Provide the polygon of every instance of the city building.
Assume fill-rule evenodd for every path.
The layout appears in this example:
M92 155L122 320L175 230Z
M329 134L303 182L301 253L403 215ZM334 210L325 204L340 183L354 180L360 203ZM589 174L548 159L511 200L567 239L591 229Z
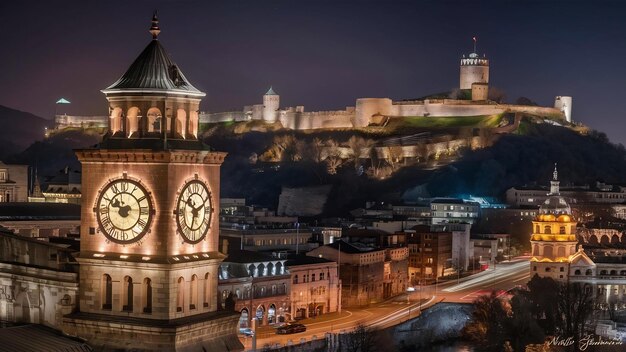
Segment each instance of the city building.
M576 224L570 207L566 200L560 195L558 173L555 165L550 191L547 198L539 208L539 214L532 223L531 247L532 255L530 262L531 276L548 277L561 281L567 281L571 262L578 257L587 257L582 250L577 252Z
M473 224L480 216L481 207L479 203L457 198L435 198L430 202L432 224L451 223L466 223Z
M0 320L4 323L28 323L41 324L56 328L61 328L63 315L71 313L77 306L78 284L76 264L71 255L71 250L45 242L13 234L11 231L0 226Z
M597 183L594 187L586 186L577 186L560 189L561 196L570 204L575 205L579 203L590 204L605 204L614 205L626 203L626 187L620 186ZM506 200L507 204L517 207L539 207L548 197L548 188L536 186L538 187L512 187L506 191Z
M321 246L310 251L307 255L328 259L337 262L339 266L339 277L342 283L341 302L342 307L367 305L404 292L408 286L408 247L382 248L374 248L358 243L348 243L341 240L327 245Z
M230 250L226 249L227 257L220 265L218 281L218 305L220 309L227 309L226 303L231 293L235 303L234 310L240 313L239 328L246 328L251 327L251 318L257 318L260 325L265 325L290 320L291 315L289 290L291 278L290 274L286 269L285 258L279 258L259 252L242 250L231 248Z
M298 255L287 260L286 265L291 276L291 294L290 298L291 310L294 319L299 319L318 316L323 314L337 312L341 312L341 284L338 275L336 262L323 258L304 255Z
M60 170L56 175L46 178L45 183L47 185L46 189L42 192L46 202L59 203L64 203L81 204L81 172L78 170L74 170L66 166L64 169Z
M248 225L243 228L222 228L220 231L220 240L227 240L229 248L237 248L256 251L283 251L305 253L311 249L317 247L318 244L310 241L312 238L312 231L306 227L295 226L292 222L283 226Z
M76 204L50 203L35 203L26 202L22 203L0 203L0 225L11 230L18 235L43 240L48 240L52 238L65 237L78 238L80 225L80 215L81 207Z
M28 202L28 165L7 165L0 161L0 203L17 202Z
M452 233L448 231L432 231L430 226L420 225L405 231L409 254L408 262L409 280L411 285L416 285L433 282L446 274L446 269L450 268L452 264Z
M226 153L213 151L198 139L198 106L205 94L194 87L171 59L158 38L160 31L158 20L155 13L150 30L153 38L120 79L102 91L108 100L110 113L107 132L99 146L75 151L82 165L80 238L78 308L63 318L63 333L85 339L94 349L123 350L196 350L219 351L244 350L236 334L240 314L227 310L218 310L218 269L225 256L218 251L220 182L220 168Z

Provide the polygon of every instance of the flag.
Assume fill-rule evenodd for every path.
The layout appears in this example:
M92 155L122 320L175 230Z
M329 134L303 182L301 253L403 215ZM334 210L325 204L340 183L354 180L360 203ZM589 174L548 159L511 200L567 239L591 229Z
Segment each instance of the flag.
M57 104L70 104L70 101L69 101L64 98L60 98L56 103Z

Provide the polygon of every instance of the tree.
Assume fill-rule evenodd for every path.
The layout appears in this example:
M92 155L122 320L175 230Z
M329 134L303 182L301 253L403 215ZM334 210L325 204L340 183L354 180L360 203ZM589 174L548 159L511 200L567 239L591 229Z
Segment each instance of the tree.
M375 332L371 329L364 326L363 324L359 323L354 330L348 333L342 335L342 345L340 349L341 351L354 352L370 352L374 351L375 345Z
M505 324L507 317L507 312L502 300L497 297L496 291L492 291L490 295L481 296L474 301L474 308L471 321L464 327L463 334L466 338L475 343L484 351L503 351L507 335Z
M528 299L528 295L522 294L515 294L511 300L511 316L507 319L506 327L512 348L516 351L525 351L527 345L532 343L539 344L543 342L545 338L544 332L533 317L531 313L532 302Z
M558 320L560 333L564 336L572 336L575 341L579 341L583 336L590 317L593 311L594 305L593 295L591 286L587 284L575 283L570 284L561 284L558 293L558 308L559 314L562 318ZM575 350L578 350L578 345L575 343Z

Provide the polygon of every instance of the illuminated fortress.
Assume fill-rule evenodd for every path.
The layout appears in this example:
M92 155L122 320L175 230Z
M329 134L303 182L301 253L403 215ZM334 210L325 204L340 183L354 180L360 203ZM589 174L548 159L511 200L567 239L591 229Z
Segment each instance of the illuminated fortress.
M242 110L210 113L201 111L198 116L200 123L240 122L247 121L263 121L267 123L279 123L283 128L297 130L346 128L360 128L372 125L382 125L390 117L449 117L491 115L506 113L525 113L538 115L559 117L568 122L572 122L572 96L556 96L554 107L547 107L507 104L503 104L489 100L489 61L485 54L481 57L475 50L468 55L463 55L460 60L459 91L470 99L431 99L404 101L395 101L389 98L358 98L353 106L348 106L344 110L326 111L305 111L304 106L280 107L280 95L271 87L262 97L262 103L243 106ZM110 118L117 119L120 111L111 111L110 116L71 116L63 114L55 116L55 129L59 130L68 127L83 128L94 127L107 128Z
M394 101L389 98L359 98L354 105L343 110L306 112L303 106L280 108L280 96L271 88L263 97L263 103L244 106L242 110L212 113L200 113L199 118L202 123L236 122L258 120L270 123L279 122L283 128L298 130L333 128L359 128L371 125L381 125L388 117L438 117L491 115L512 112L517 112L549 116L557 116L571 123L572 98L568 96L556 96L554 107L546 107L506 104L502 104L489 100L489 61L484 54L481 58L475 50L466 57L464 54L460 61L460 71L459 88L461 93L472 98L468 99L430 99L407 101Z

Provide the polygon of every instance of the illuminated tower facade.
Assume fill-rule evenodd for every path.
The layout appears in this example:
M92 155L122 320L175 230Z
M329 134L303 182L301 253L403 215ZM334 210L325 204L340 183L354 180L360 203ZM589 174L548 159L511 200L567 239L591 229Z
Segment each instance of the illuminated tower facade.
M530 263L530 274L532 278L535 274L541 277L550 277L556 280L567 281L572 256L576 253L577 240L576 235L576 225L569 204L560 195L557 169L555 165L549 196L544 203L540 206L539 213L532 223L532 233L531 237L532 257Z
M275 93L272 87L263 95L263 120L269 122L275 122L277 118L277 112L279 108L280 104L279 99L280 99L279 95Z
M488 96L489 72L489 61L486 56L480 57L476 49L476 37L474 37L474 51L466 57L464 54L460 61L460 83L459 88L462 90L471 90L471 100L487 100Z
M198 105L205 94L192 86L158 41L160 30L155 14L150 30L152 40L120 79L103 91L109 103L109 130L98 147L75 151L82 165L82 186L81 235L79 261L79 310L64 319L64 332L85 339L96 348L170 351L189 350L235 350L243 349L236 336L237 313L217 311L217 272L224 255L218 252L220 166L227 154L212 151L198 139Z

